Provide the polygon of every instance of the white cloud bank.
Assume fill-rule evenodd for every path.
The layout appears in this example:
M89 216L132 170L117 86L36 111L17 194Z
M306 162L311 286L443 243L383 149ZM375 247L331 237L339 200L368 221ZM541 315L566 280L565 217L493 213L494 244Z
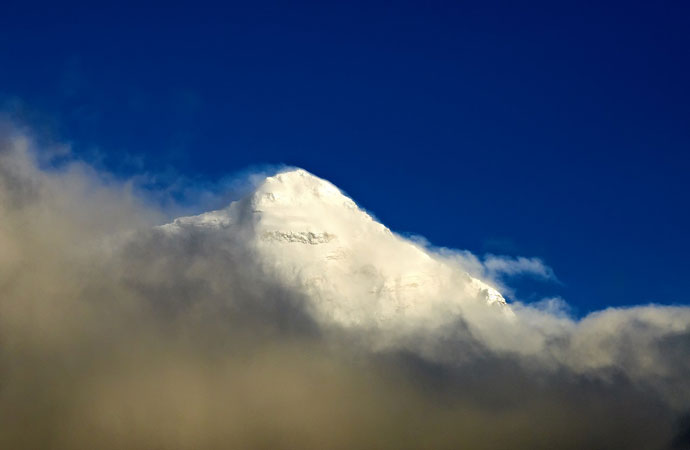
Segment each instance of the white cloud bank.
M523 274L554 280L553 271L537 259L489 256L482 260L466 252L432 249L389 232L328 183L310 178L302 184L259 183L256 193L222 210L194 218L183 218L160 228L170 215L132 182L122 181L76 161L48 171L35 164L38 151L26 134L6 124L0 130L0 448L168 448L177 449L232 448L608 448L681 448L688 443L690 400L690 308L653 305L596 312L578 321L567 317L562 300L552 299L539 305L503 304L499 294L479 278L496 279Z

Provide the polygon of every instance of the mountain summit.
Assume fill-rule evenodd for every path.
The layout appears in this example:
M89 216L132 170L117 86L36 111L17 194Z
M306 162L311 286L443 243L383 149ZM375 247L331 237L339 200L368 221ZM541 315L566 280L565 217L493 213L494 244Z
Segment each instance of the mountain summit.
M355 326L381 329L418 326L430 321L436 324L459 316L463 308L479 304L492 305L509 315L511 311L502 295L487 283L469 275L453 258L437 254L410 240L391 232L332 184L301 169L294 169L268 177L248 196L230 204L227 208L195 216L179 218L160 228L171 237L179 234L212 236L233 241L243 246L246 254L278 283L303 293L310 303L307 309L321 323L348 327Z

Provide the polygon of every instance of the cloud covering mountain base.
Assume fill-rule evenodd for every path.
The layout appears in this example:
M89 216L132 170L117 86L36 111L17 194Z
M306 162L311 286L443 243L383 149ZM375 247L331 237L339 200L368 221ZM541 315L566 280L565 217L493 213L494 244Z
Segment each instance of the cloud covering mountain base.
M171 233L166 210L135 186L79 162L62 163L59 168L43 169L38 159L48 154L15 128L6 126L0 130L0 447L18 449L217 449L232 448L281 449L422 448L523 449L667 449L688 447L690 424L690 308L654 306L600 311L579 320L515 302L506 307L476 300L484 290L472 290L472 276L492 284L491 271L514 269L520 261L548 277L550 272L530 260L491 261L486 268L468 253L431 250L384 231L388 243L366 240L371 253L386 265L386 256L402 242L429 257L428 267L442 267L448 274L433 292L414 295L420 280L393 260L389 270L408 283L403 294L393 290L378 262L336 258L337 290L307 282L318 267L274 265L278 252L274 235L257 234L257 225L209 227L188 224ZM376 298L395 299L405 312L369 306L370 280L377 280ZM382 320L370 321L330 304L344 301L367 308ZM309 244L308 253L327 248ZM435 307L410 310L418 303Z

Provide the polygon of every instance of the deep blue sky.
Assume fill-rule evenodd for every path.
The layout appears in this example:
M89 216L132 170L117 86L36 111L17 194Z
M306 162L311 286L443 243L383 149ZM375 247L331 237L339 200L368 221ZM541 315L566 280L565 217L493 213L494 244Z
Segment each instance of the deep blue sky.
M117 172L174 170L183 175L213 180L258 164L298 165L337 184L393 230L419 233L437 245L487 252L541 257L553 268L563 284L537 286L539 295L561 295L582 313L596 308L650 302L687 303L690 214L690 2L542 2L355 3L347 2L204 6L199 2L183 7L71 7L56 1L51 6L3 4L0 14L0 100L4 110L54 140L71 142L77 152ZM525 298L534 286L520 283Z

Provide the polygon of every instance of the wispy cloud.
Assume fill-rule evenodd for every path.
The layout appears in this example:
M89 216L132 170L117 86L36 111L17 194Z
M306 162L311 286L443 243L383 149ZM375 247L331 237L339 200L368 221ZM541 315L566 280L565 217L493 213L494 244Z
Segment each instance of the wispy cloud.
M529 276L552 281L558 281L552 268L546 265L541 259L537 258L502 256L489 254L484 257L483 264L488 274L493 278L499 278L507 276Z

